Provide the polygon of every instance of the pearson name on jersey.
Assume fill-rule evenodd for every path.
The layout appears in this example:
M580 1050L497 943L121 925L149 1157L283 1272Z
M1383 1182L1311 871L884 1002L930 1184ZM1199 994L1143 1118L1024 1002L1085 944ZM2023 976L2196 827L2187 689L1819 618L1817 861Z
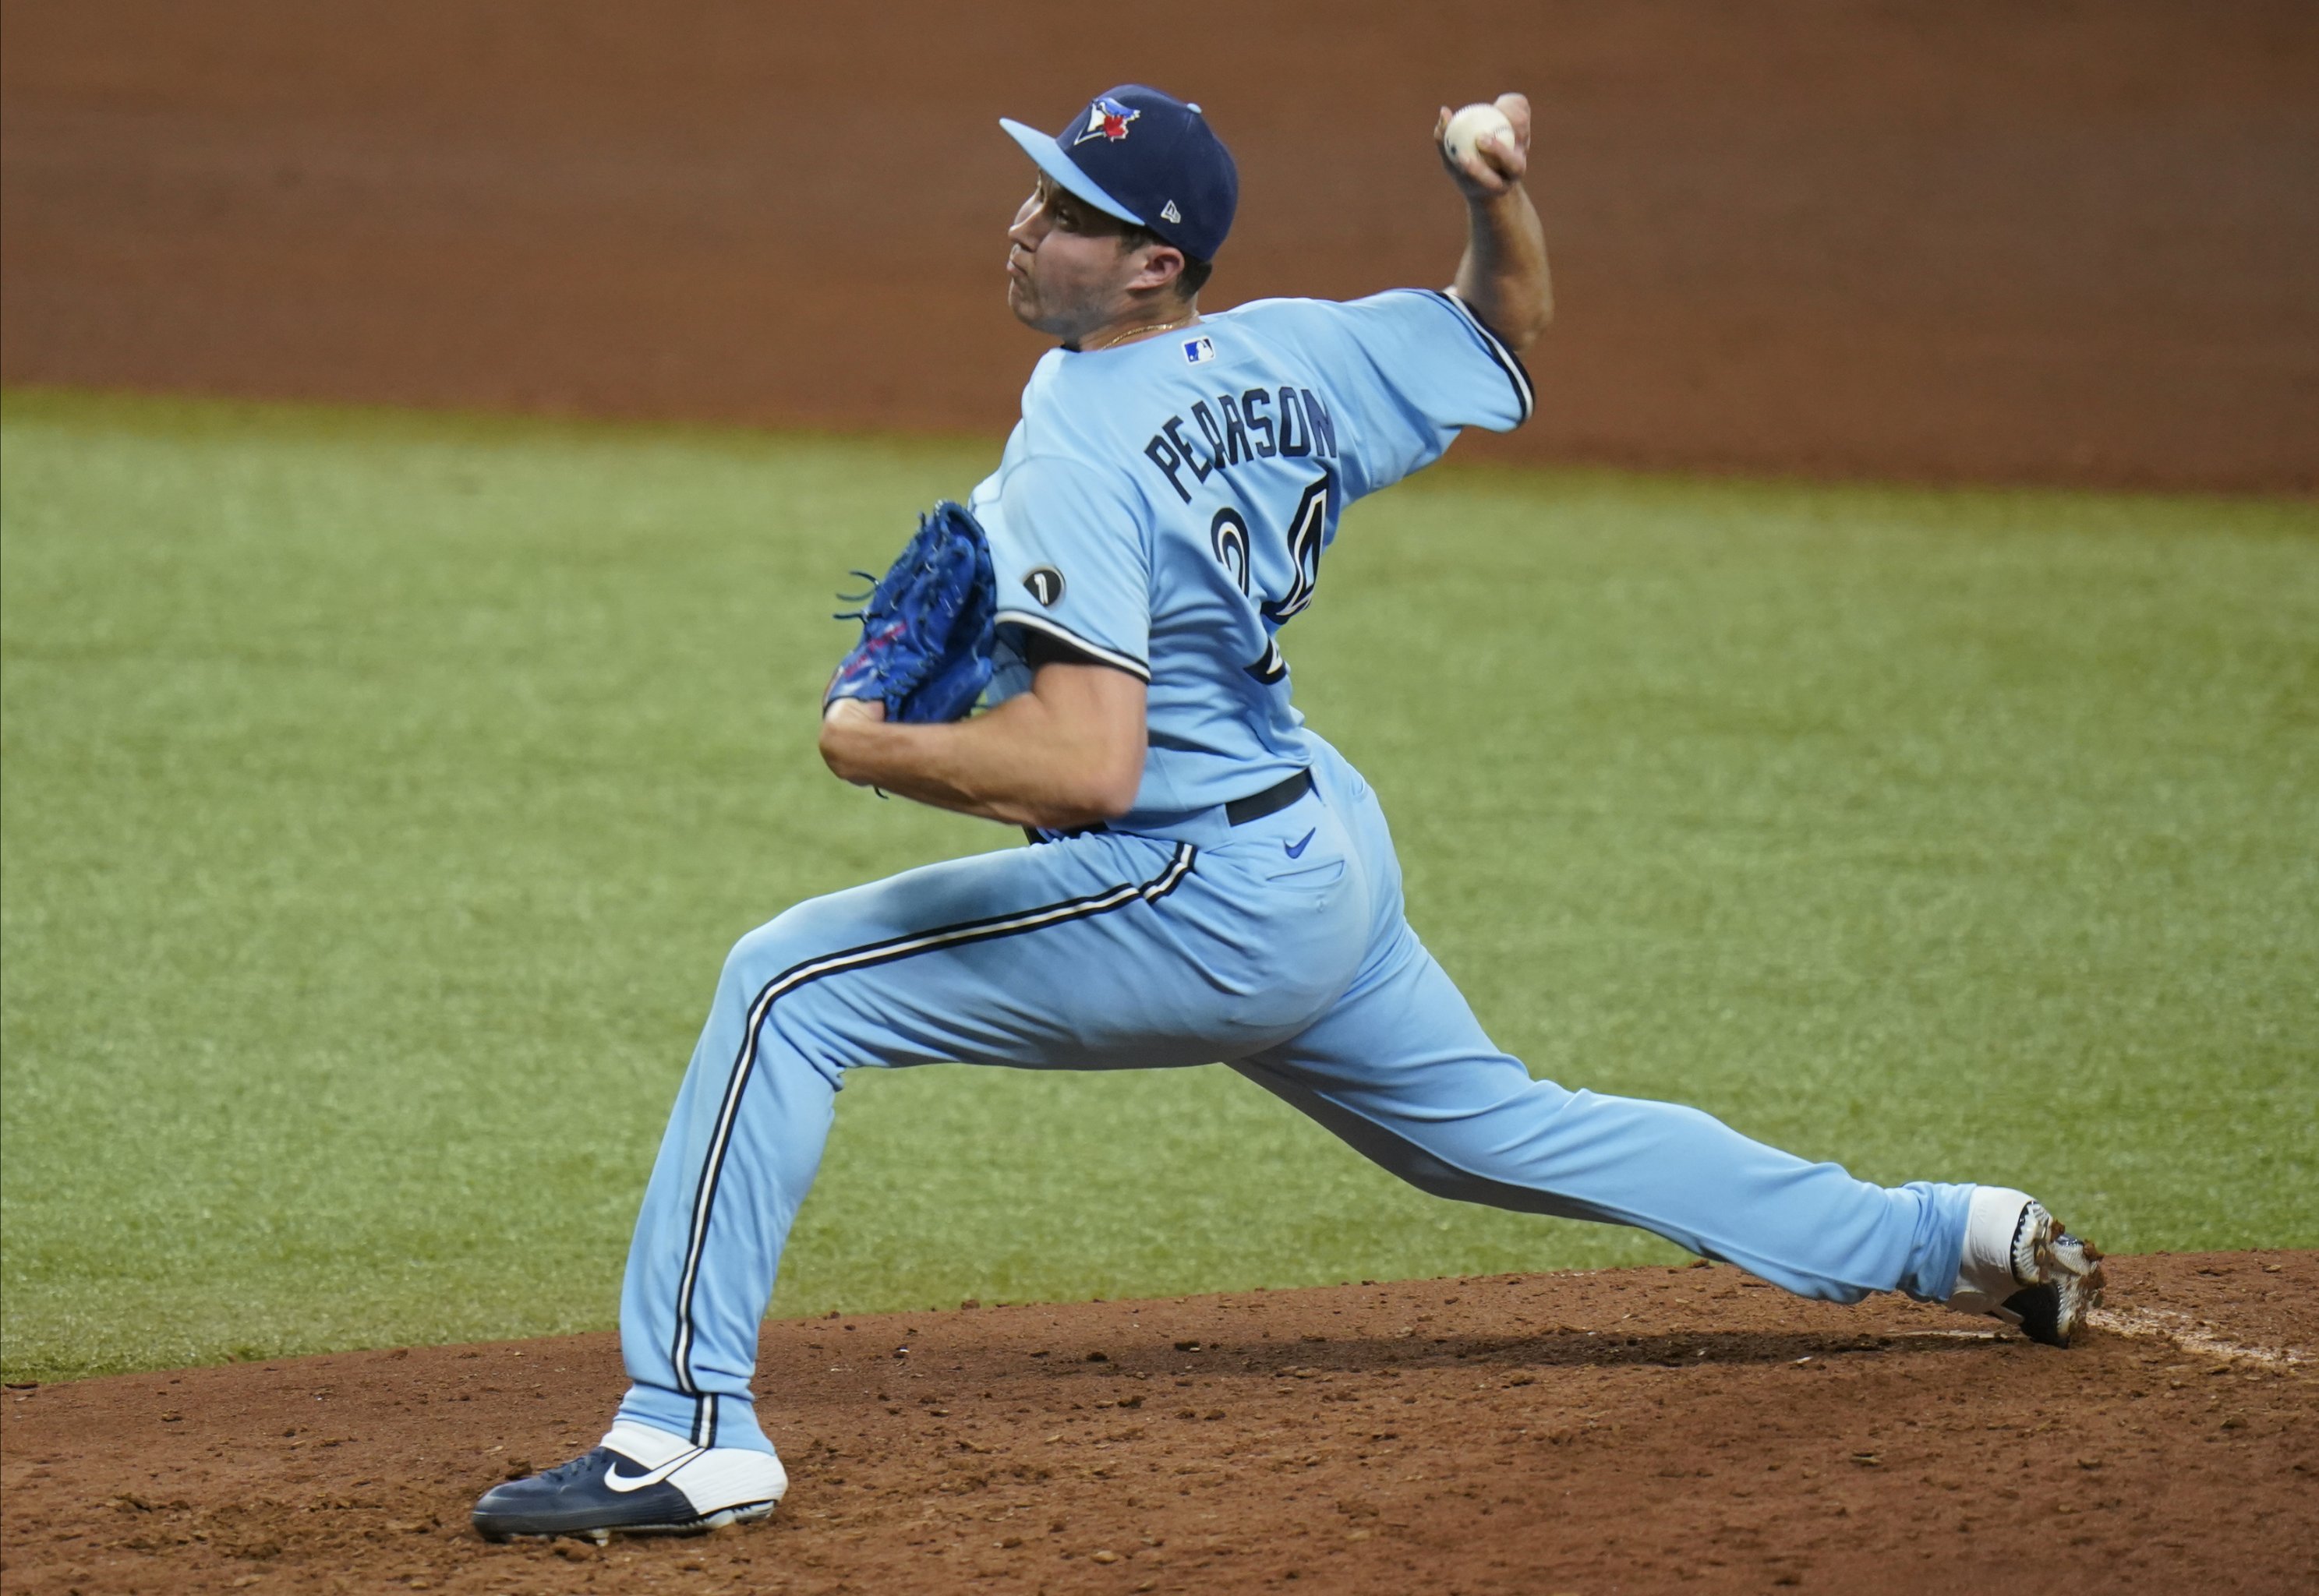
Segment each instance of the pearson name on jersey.
M1335 425L1328 407L1313 389L1283 383L1276 387L1256 386L1191 403L1186 414L1171 414L1144 445L1143 453L1186 505L1194 494L1184 480L1188 472L1194 484L1205 482L1214 473L1255 459L1313 456L1331 460L1339 455ZM1196 428L1200 438L1190 437L1187 428Z

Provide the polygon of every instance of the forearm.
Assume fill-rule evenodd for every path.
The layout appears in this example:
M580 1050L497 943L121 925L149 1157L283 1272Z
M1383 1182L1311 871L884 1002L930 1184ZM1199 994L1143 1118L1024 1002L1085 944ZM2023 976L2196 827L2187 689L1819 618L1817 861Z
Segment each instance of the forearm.
M1110 819L1132 807L1143 756L1141 688L1131 727L1123 717L1097 718L1073 712L1075 705L1036 691L1023 693L985 714L946 725L895 724L867 717L841 702L824 721L819 745L831 771L855 785L871 786L930 805L1010 825L1065 828Z
M1517 184L1494 195L1466 194L1469 237L1453 284L1458 297L1484 322L1519 353L1528 348L1544 331L1552 315L1551 281L1541 220L1525 190Z

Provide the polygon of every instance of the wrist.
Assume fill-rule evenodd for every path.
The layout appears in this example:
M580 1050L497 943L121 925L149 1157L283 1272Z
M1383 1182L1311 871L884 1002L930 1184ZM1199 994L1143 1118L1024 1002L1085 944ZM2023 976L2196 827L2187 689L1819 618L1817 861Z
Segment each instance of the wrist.
M825 712L818 735L818 750L827 768L840 779L856 785L868 785L875 777L866 766L867 744L876 735L872 728L883 724L883 705L842 698L832 702Z
M1527 197L1520 180L1509 180L1506 187L1495 194L1479 193L1469 188L1462 189L1471 220L1478 224L1498 225L1517 216Z

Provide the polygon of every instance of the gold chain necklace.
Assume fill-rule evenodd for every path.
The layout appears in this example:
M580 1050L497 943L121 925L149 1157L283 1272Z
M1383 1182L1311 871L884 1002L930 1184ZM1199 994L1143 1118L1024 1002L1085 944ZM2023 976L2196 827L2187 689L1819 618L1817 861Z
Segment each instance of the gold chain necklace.
M1081 352L1096 352L1114 347L1130 338L1159 334L1187 327L1199 319L1197 311L1175 321L1132 328L1125 330L1100 345L1089 346L1082 343Z

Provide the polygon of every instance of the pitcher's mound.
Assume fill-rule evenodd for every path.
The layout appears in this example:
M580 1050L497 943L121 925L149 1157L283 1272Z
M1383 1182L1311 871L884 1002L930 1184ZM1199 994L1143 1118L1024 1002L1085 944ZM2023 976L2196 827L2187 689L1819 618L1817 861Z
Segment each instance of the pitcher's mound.
M5 1407L5 1584L10 1591L628 1591L1470 1592L1743 1591L2062 1592L2313 1590L2319 1579L2319 1252L2115 1258L2100 1328L2066 1353L1905 1301L1845 1308L1796 1301L1724 1267L1487 1277L1117 1303L1012 1306L772 1323L764 1331L758 1390L794 1484L771 1524L686 1541L486 1545L466 1525L473 1497L499 1479L563 1461L595 1442L624 1384L611 1337L362 1353L10 1391Z

